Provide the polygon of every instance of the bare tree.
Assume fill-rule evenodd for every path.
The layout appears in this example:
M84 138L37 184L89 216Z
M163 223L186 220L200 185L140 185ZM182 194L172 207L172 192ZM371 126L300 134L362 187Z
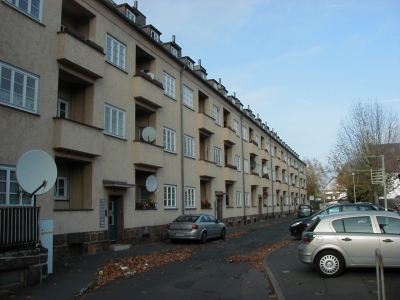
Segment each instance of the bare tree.
M356 172L357 180L355 186L361 191L368 194L371 200L373 194L382 196L382 188L378 185L372 185L371 180L371 174L367 170L377 170L382 169L382 155L384 156L385 168L387 174L386 181L388 192L396 187L395 180L398 171L396 171L397 159L400 158L400 122L396 113L389 110L385 110L383 106L377 102L371 103L363 103L359 102L353 104L348 114L342 121L339 128L336 142L332 148L328 160L332 171L337 174L339 182L347 186L353 186L351 172Z
M326 170L318 160L314 158L310 160L306 158L302 160L307 164L307 167L305 173L307 180L307 195L313 195L317 197L323 197L323 188L327 185L328 181L328 174Z

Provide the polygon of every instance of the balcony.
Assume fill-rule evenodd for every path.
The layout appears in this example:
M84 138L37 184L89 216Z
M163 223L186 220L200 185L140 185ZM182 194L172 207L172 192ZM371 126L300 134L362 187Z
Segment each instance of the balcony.
M269 161L270 159L270 154L264 149L265 150L260 150L261 152L261 158L262 160L266 160Z
M199 176L207 178L213 178L217 177L218 173L221 169L221 167L217 166L214 162L205 160L199 160Z
M90 40L85 41L71 34L67 31L57 32L57 60L61 63L83 74L95 79L104 78L104 63L105 57L102 48Z
M102 154L103 129L95 127L64 118L53 118L54 131L53 136L54 141L53 148L59 150L79 153L91 156L101 156Z
M250 155L254 155L255 156L259 155L261 150L258 148L258 144L254 141L251 141L247 144L249 145L248 148Z
M262 178L257 174L255 173L250 175L250 185L253 186L260 186L261 184L261 180Z
M242 173L231 167L227 167L227 165L224 169L224 178L225 182L238 182L243 180Z
M164 97L163 99L164 93L163 86L158 80L152 79L149 75L145 74L137 73L133 78L133 94L135 99L148 105L155 108L161 108L163 105Z
M208 136L214 134L215 128L215 119L212 117L204 113L198 113L198 127L200 131Z
M223 139L225 143L225 144L230 145L235 145L238 138L235 131L232 128L228 127L224 127L223 130Z
M149 167L154 168L162 168L164 165L164 147L160 146L154 144L141 141L133 141L133 163L137 166Z

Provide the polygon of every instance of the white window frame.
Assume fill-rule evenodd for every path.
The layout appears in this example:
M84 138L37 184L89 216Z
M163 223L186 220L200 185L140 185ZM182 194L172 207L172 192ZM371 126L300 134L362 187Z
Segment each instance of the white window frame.
M69 101L59 98L58 97L57 106L57 117L59 117L69 119L70 117L69 110L70 112L70 105ZM62 113L61 107L64 103L65 107L64 116L62 116L61 111Z
M104 133L110 135L121 138L125 138L125 116L126 112L125 111L121 109L106 103L105 105L104 114ZM110 113L108 116L107 113L108 109ZM114 113L116 114L114 117ZM122 122L122 127L121 125Z
M260 178L262 176L261 171L261 165L259 164L257 164L256 169L259 176Z
M245 174L248 174L249 172L249 163L248 159L244 159L244 164L243 169Z
M32 2L34 1L32 0L6 0L5 2L12 6L23 13L33 18L42 22L43 10L43 2L45 1L41 0L39 3L39 7L34 7ZM25 3L27 3L27 5L26 10L24 7L20 7ZM37 14L33 12L37 10Z
M214 148L214 161L216 165L220 166L222 165L221 156L221 148L215 147Z
M245 206L248 206L246 207L250 206L250 197L249 192L245 192L244 194L245 202Z
M204 73L202 71L200 75L202 79L207 80L207 75Z
M188 157L194 158L195 157L194 146L194 138L190 136L186 135L184 135L184 155Z
M194 70L194 66L193 62L189 61L188 62L187 64L188 66L191 70Z
M176 153L176 132L173 130L166 127L164 127L163 130L163 142L164 150L170 152Z
M171 46L170 49L170 51L172 54L173 55L176 57L178 57L178 51L175 47Z
M174 99L175 99L175 78L165 72L163 72L163 80L164 94Z
M240 171L241 170L240 165L241 165L240 162L240 156L236 155L235 156L235 164L236 162L237 171Z
M196 206L195 197L195 188L193 187L187 187L189 186L185 187L185 194L184 196L185 208L193 208Z
M236 205L237 207L241 207L242 206L241 193L240 191L236 191Z
M213 108L213 115L215 120L215 124L220 125L221 125L220 110L217 106L214 105Z
M126 58L126 45L125 45L110 35L108 33L106 36L106 61L107 61L112 64L121 69L125 70Z
M0 194L4 200L5 203L0 203L0 206L33 206L34 202L34 197L30 198L24 194L17 181L16 176L16 168L12 166L8 166L0 165L0 169L1 173L5 174L5 177L0 176L0 181L2 187L4 187L4 190L0 190ZM11 195L18 195L19 193L18 199L18 203L10 203Z
M158 42L160 41L159 34L153 30L151 30L151 34L150 34L152 38Z
M126 10L126 17L134 22L136 22L136 15L129 10Z
M260 138L257 134L255 137L255 142L257 143L257 147L260 149L261 144L260 143Z
M39 97L39 78L38 76L8 64L0 61L0 104L12 107L29 112L37 113ZM6 72L10 72L10 77L6 77ZM8 83L9 86L3 85L3 83ZM22 90L17 93L17 89Z
M177 186L175 185L166 185L168 184L164 185L164 207L167 208L176 208L177 190Z
M68 200L68 190L69 192L68 178L65 176L57 176L57 178L54 187L54 199L57 200ZM64 193L62 194L60 193L60 189L58 188L60 184L60 182L63 182L64 184Z
M183 86L183 104L188 107L192 109L194 108L193 101L193 90L184 85Z
M237 136L239 136L239 130L238 132L239 122L236 120L234 120L233 124L233 128Z
M243 125L242 128L242 132L243 140L248 141L248 138L247 127Z

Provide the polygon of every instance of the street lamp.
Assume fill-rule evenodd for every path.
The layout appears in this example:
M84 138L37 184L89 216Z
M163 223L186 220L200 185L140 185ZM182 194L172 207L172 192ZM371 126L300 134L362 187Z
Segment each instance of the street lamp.
M355 173L354 172L352 173L353 179L353 187L354 199L354 203L356 203L356 199L355 184L355 180L354 179Z

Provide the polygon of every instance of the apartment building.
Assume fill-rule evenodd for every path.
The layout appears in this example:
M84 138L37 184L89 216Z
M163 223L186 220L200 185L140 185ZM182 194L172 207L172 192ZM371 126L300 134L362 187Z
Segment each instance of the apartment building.
M1 0L0 5L0 118L1 122L0 147L0 200L1 222L9 222L1 230L0 249L21 251L21 245L38 245L40 234L37 229L32 229L33 238L22 237L15 240L5 228L18 225L15 217L22 210L29 215L38 211L38 223L44 219L53 220L53 251L55 257L82 253L93 254L106 249L112 243L138 244L166 239L165 225L182 213L210 213L230 226L237 226L292 212L307 199L305 165L294 151L254 113L234 95L229 95L221 80L208 79L206 68L188 56L182 56L182 49L172 36L169 42L163 42L162 32L151 24L146 24L146 18L137 5L117 4L110 0ZM57 168L57 178L53 188L46 194L29 197L19 187L15 173L17 162L23 154L33 149L44 151L54 158ZM28 266L21 264L18 272Z

